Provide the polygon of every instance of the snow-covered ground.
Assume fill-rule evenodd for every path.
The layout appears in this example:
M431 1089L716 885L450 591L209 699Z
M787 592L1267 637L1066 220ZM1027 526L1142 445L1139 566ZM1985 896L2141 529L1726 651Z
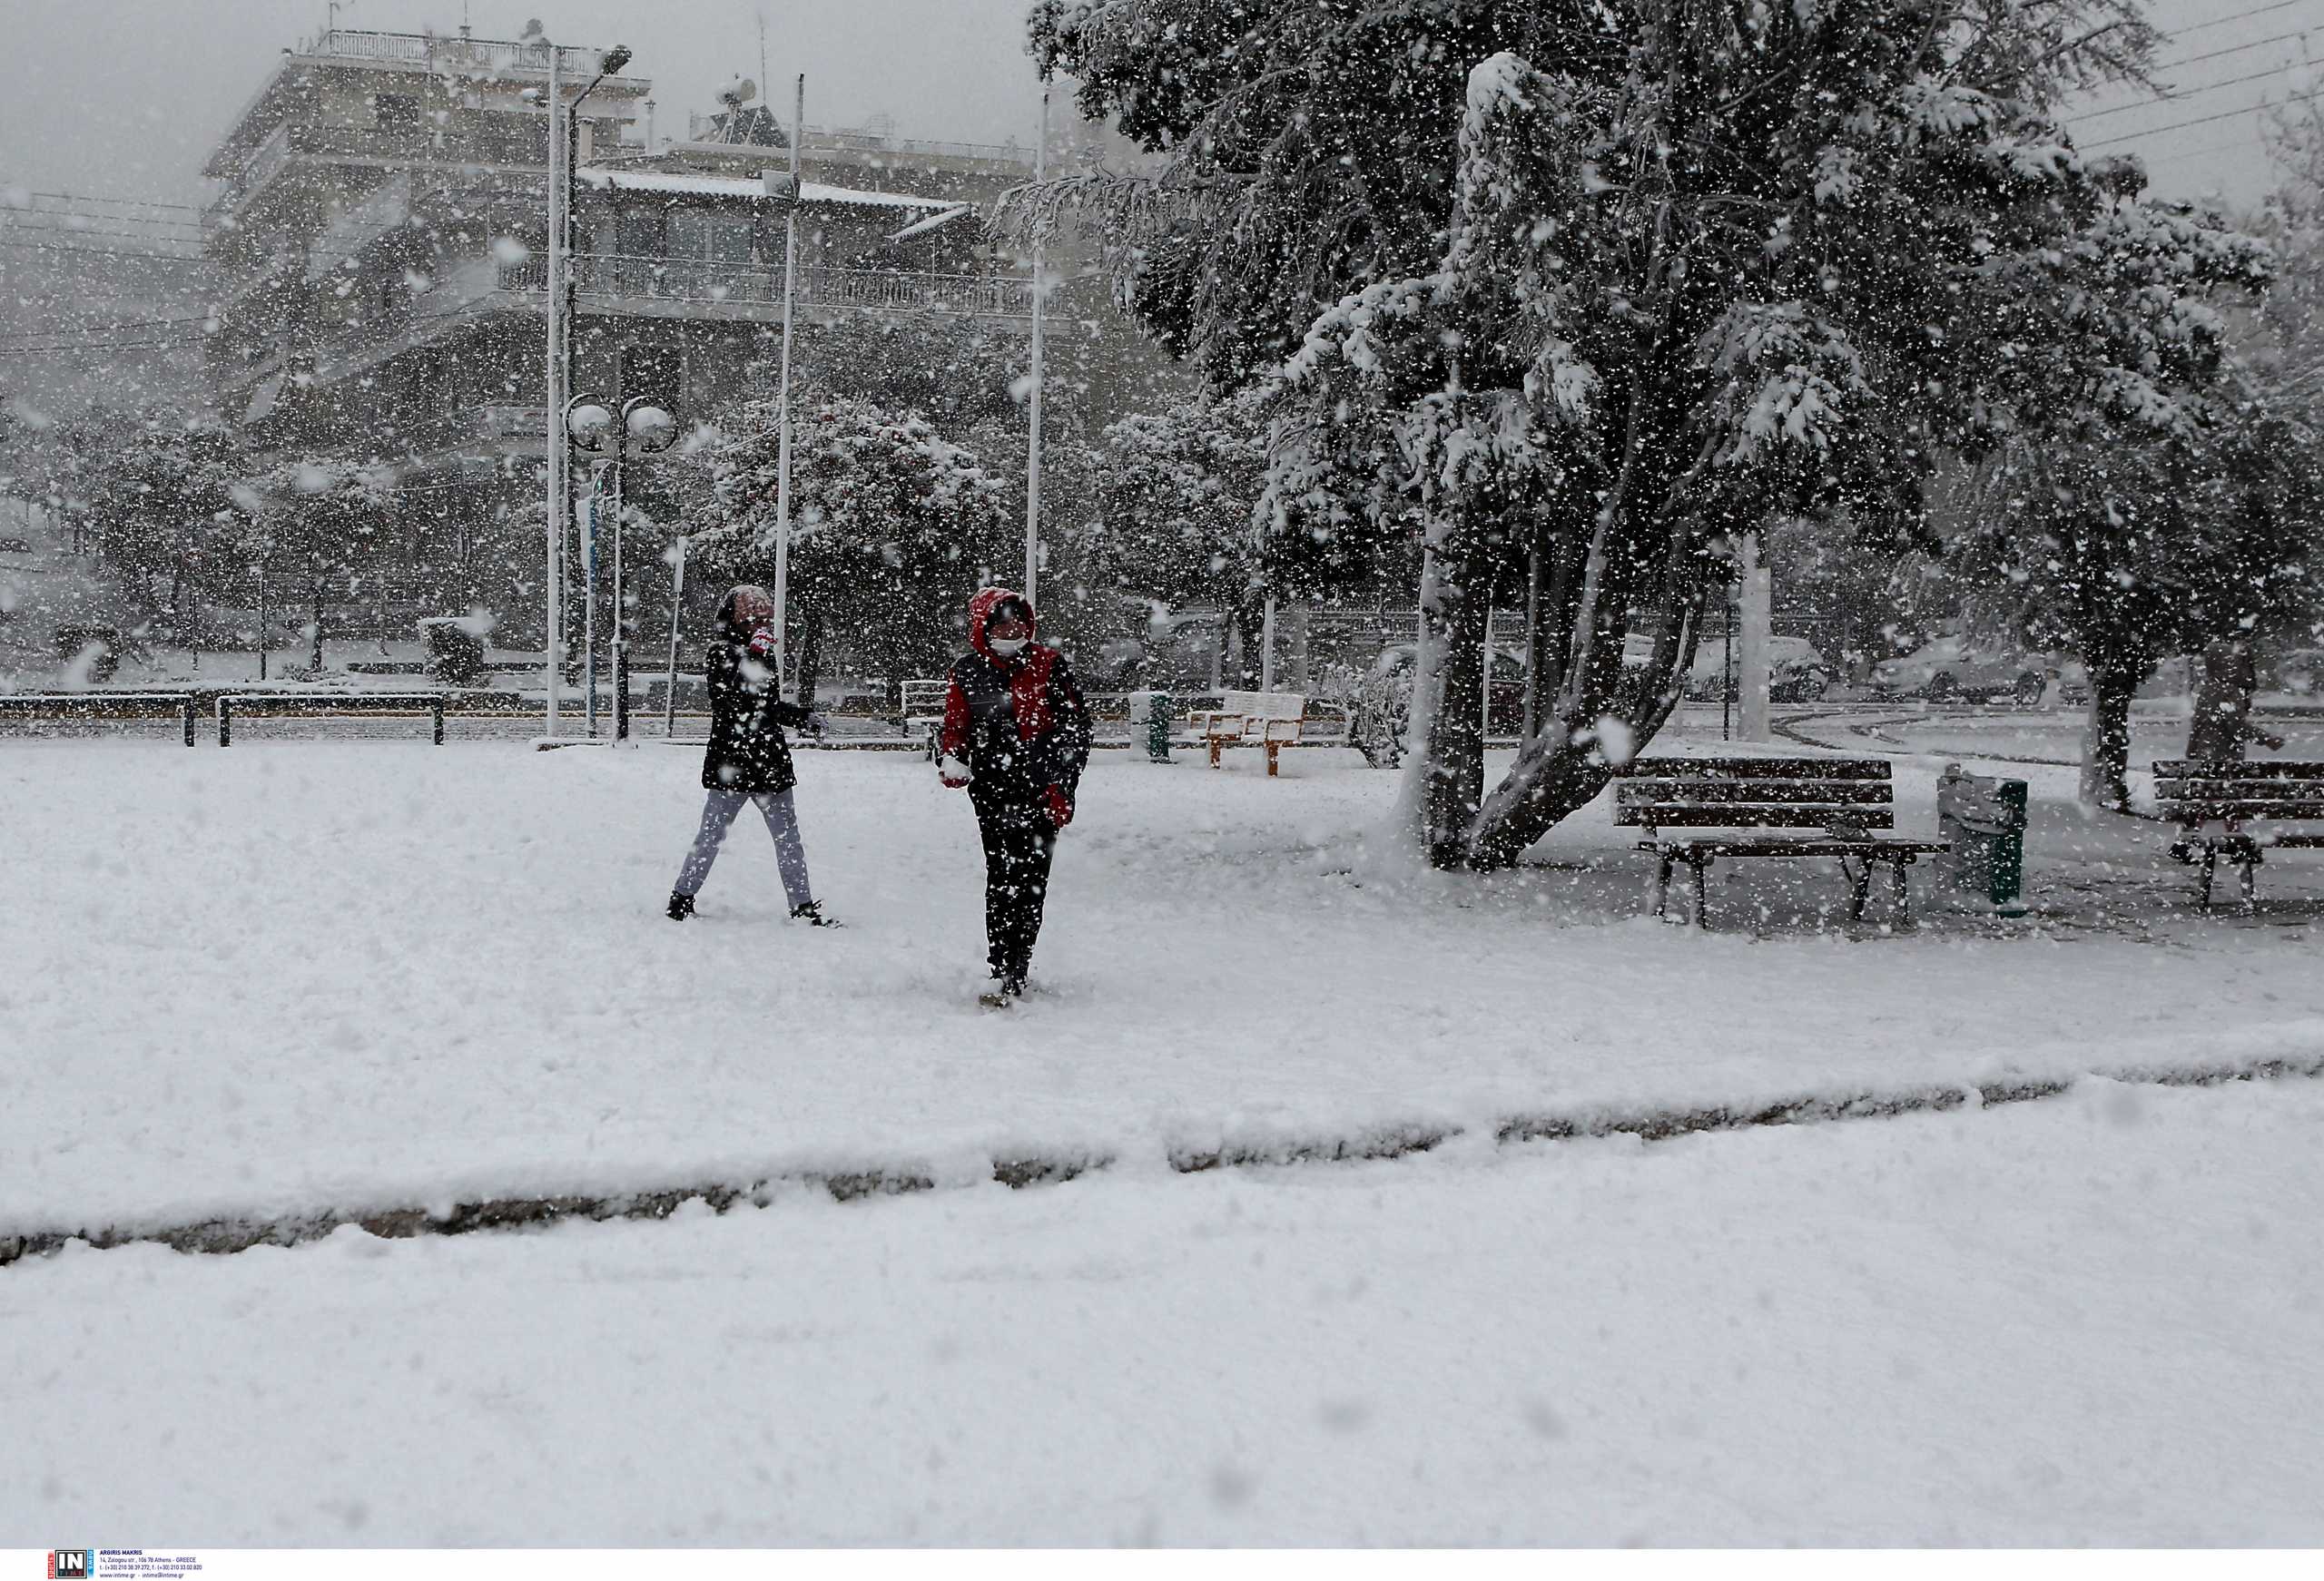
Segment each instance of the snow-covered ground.
M741 824L691 924L659 914L699 804L697 754L669 746L537 753L516 742L274 740L258 729L228 751L143 741L10 741L0 748L0 821L13 843L0 882L0 1235L442 1204L483 1197L640 1191L866 1168L968 1179L999 1158L1114 1156L1131 1168L1178 1152L1357 1139L1411 1126L1489 1127L1512 1117L1718 1105L2112 1069L2324 1056L2324 976L2314 969L2324 859L2290 856L2267 868L2259 918L2196 917L2155 825L2088 820L2063 801L2068 771L2036 769L2035 917L2016 925L1935 915L1915 937L1845 925L1845 885L1826 862L1735 862L1719 869L1708 938L1640 918L1645 865L1600 806L1543 842L1531 867L1484 879L1411 873L1370 843L1394 786L1344 750L1290 752L1276 781L1245 752L1220 772L1098 753L1062 850L1031 1001L1013 1016L981 1012L980 863L968 807L911 753L806 753L800 804L818 890L849 928L822 933L787 923L764 833ZM1933 771L1906 760L1903 822L1928 828Z
M2314 1426L2324 1410L2324 1272L2311 1243L2324 1204L2324 1086L2295 1082L2193 1092L2090 1084L2065 1099L1971 1114L1752 1131L1645 1145L1627 1139L1178 1178L1113 1175L1015 1193L995 1185L841 1206L804 1192L762 1211L450 1239L378 1241L350 1226L319 1245L195 1259L150 1246L67 1252L0 1270L0 1545L53 1544L60 1532L136 1532L173 1545L974 1543L2318 1544Z
M2324 1056L2324 859L2270 862L2257 918L2195 916L2158 827L2078 812L2068 770L2034 765L2034 917L2011 924L1934 909L1917 934L1844 923L1844 886L1822 863L1730 863L1706 936L1641 919L1642 862L1600 806L1558 830L1521 870L1480 879L1415 873L1376 842L1394 782L1339 749L1163 767L1100 752L1062 851L1032 999L1014 1013L980 1012L980 865L968 810L911 753L807 752L800 801L818 887L844 931L789 925L763 836L745 820L689 924L659 914L700 800L693 751L534 750L502 740L318 740L261 723L228 751L136 736L0 741L0 1238L772 1182L763 1209L391 1242L349 1225L309 1244L193 1258L151 1244L25 1257L0 1271L0 1545L126 1528L200 1543L1346 1542L2314 1542L2324 1270L2305 1248L2324 1198L2324 1084L2295 1079L2194 1091L2087 1080L2042 1104L1690 1137L1495 1144L1498 1124ZM1433 1152L1387 1162L1173 1174L1173 1155L1359 1142L1415 1128L1457 1132ZM922 1174L945 1190L839 1204L796 1177L858 1169ZM990 1183L994 1159L1110 1160L1080 1180L1012 1192ZM1902 757L1903 824L1928 827L1935 756Z

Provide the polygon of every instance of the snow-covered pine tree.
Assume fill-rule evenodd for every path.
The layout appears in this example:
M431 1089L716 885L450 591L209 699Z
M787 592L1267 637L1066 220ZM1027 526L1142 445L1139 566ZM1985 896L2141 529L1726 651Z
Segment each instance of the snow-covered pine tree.
M1420 593L1426 634L1412 810L1433 862L1498 867L1598 792L1616 759L1647 741L1668 715L1695 639L1710 545L1780 515L1915 516L1938 456L1986 451L2070 388L2127 418L2162 398L2120 338L2092 332L2077 318L2081 252L2153 225L2157 242L2112 264L2121 298L2175 358L2208 356L2219 329L2189 297L2256 268L2257 250L2188 215L2165 223L2086 172L2052 112L2068 91L2138 74L2154 36L2131 0L1871 0L1859 4L1749 0L1411 0L1364 7L1278 0L1225 9L1194 0L1044 0L1030 21L1038 58L1080 79L1082 109L1176 158L1157 186L1062 184L1048 201L1105 201L1128 297L1155 332L1227 383L1269 383L1277 398L1271 525L1285 553L1350 532L1417 538L1428 554ZM1537 565L1546 727L1487 796L1476 730L1484 610L1521 598Z

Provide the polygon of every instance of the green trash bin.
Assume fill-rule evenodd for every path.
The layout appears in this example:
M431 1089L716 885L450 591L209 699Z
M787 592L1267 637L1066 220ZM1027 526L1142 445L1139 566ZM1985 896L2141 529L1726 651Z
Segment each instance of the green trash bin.
M1168 762L1170 725L1173 711L1172 699L1166 691L1147 690L1130 692L1128 699L1129 721L1133 743L1142 741L1150 761Z
M2027 783L2023 781L1965 774L1958 763L1948 764L1938 782L1937 806L1939 834L1952 848L1935 864L1939 887L1955 905L1986 909L2004 917L2024 916L2028 909L2023 899L2024 832L2027 820Z

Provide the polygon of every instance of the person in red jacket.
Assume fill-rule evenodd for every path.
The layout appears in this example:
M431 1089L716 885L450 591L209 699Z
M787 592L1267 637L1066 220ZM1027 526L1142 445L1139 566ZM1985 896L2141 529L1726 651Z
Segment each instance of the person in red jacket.
M987 864L986 912L989 967L995 983L980 1002L998 1008L1023 993L1031 954L1041 926L1056 837L1074 816L1076 791L1092 742L1089 711L1067 662L1058 650L1037 643L1034 612L1024 595L995 586L978 593L968 606L970 652L952 666L940 738L940 772L946 786L967 789L978 820Z

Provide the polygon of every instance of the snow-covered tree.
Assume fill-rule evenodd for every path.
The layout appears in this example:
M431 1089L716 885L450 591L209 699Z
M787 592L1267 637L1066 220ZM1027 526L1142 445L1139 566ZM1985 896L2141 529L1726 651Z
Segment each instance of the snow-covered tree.
M956 617L1001 560L1007 523L999 487L970 452L940 437L924 417L845 397L795 398L788 620L803 701L812 701L821 642L826 629L847 631L852 645L894 677L931 672L950 658ZM688 528L704 562L725 574L772 584L778 521L779 408L775 398L764 395L724 413L716 427L691 446L684 463L692 480L680 487Z
M68 426L60 438L62 457L55 486L68 511L79 513L92 525L96 549L146 614L190 621L212 566L224 563L226 545L237 529L237 493L252 464L232 430L212 417L167 412L138 414L96 411Z
M392 471L383 466L316 455L280 464L251 486L237 491L238 501L251 515L251 534L245 549L251 565L267 574L295 575L310 594L310 669L319 673L324 668L326 597L331 582L352 575L356 567L376 555L385 536L397 494Z
M1216 402L1197 398L1176 404L1163 412L1121 418L1105 429L1084 522L1068 535L1081 576L1118 594L1170 609L1199 604L1218 608L1243 635L1245 653L1255 653L1265 593L1252 524L1265 486L1265 424L1248 400Z
M2068 91L2137 73L2154 37L2129 0L1912 0L1709 7L1676 0L1415 0L1363 8L1288 0L1224 9L1190 0L1047 0L1032 15L1036 54L1080 78L1082 108L1176 159L1158 185L1084 183L1049 195L1106 202L1128 295L1156 331L1224 381L1267 384L1276 401L1270 523L1281 545L1387 535L1424 547L1421 752L1409 802L1433 859L1442 865L1502 865L1600 788L1612 764L1667 719L1695 641L1715 545L1782 515L1916 517L1923 483L1944 454L1987 452L2070 388L2116 423L2171 423L2171 382L2206 372L2221 328L2199 293L2258 273L2259 250L2194 216L2162 214L2086 170L2053 113ZM1538 563L1546 727L1488 797L1476 732L1484 611L1515 603ZM2102 326L2083 321L2093 281L2108 287ZM1649 637L1650 663L1624 664L1632 634Z

